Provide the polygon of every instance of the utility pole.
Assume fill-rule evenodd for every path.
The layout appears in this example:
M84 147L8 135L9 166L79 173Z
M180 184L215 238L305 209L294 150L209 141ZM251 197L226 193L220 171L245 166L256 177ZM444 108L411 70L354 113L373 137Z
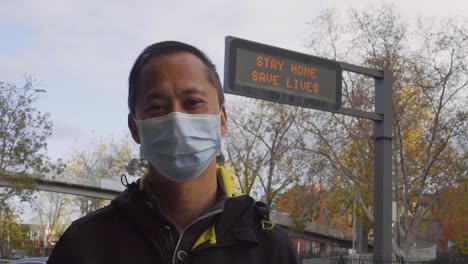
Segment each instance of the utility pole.
M352 245L352 251L354 255L356 252L356 246L355 248L356 240L356 194L354 194L353 201L353 228Z

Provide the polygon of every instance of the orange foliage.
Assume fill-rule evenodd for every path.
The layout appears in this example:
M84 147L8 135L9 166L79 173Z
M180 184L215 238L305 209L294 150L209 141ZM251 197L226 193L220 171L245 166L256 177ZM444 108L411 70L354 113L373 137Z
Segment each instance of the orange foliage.
M311 210L308 212L302 212L302 217L308 213L312 216L308 220L313 221L317 224L322 225L326 225L345 229L349 228L352 218L351 214L343 213L343 206L347 203L349 203L349 199L345 197L341 197L341 193L337 192L331 192L325 189L320 185L307 186L309 187L297 186L292 188L279 198L276 203L276 210L281 212L288 213L293 217L300 213L299 210ZM313 204L313 209L303 205L311 202L311 200L316 200Z
M446 251L448 239L453 241L458 240L468 239L468 189L468 180L465 180L455 187L445 190L441 195L440 203L438 207L439 209L434 212L441 220L442 225L443 245L443 250Z

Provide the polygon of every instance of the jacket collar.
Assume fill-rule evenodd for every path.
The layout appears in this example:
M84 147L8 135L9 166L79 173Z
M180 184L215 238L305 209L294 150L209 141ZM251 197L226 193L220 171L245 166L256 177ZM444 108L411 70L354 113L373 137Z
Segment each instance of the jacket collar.
M218 188L220 196L214 207L209 210L224 208L223 213L218 216L214 228L216 236L217 244L228 244L237 241L253 246L259 243L254 233L254 229L257 228L259 222L255 211L255 200L249 196L245 195L236 196L235 189L233 183L233 178L228 174L224 168L218 166ZM131 217L147 239L153 242L158 233L155 229L155 220L164 225L172 225L162 214L159 208L159 204L156 197L149 199L148 195L140 188L145 185L139 180L127 186L129 187L111 202L131 216Z

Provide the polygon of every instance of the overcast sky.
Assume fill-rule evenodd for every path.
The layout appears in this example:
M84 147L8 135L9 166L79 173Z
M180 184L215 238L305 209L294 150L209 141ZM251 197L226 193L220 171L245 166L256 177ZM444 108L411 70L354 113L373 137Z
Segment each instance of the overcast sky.
M49 140L49 155L54 159L68 156L73 149L88 143L95 138L110 135L119 136L127 132L127 77L132 64L141 50L149 44L165 40L177 40L187 42L200 48L211 57L222 75L224 59L224 37L230 35L302 52L307 52L304 46L310 22L322 9L332 7L344 10L352 6L361 9L380 1L310 0L296 0L282 1L272 0L202 1L168 1L152 0L136 1L32 0L0 0L0 80L21 84L25 72L37 79L36 88L48 90L41 97L38 107L43 111L50 112L54 126L53 135ZM395 6L405 17L424 16L444 17L450 15L468 16L468 0L394 0Z

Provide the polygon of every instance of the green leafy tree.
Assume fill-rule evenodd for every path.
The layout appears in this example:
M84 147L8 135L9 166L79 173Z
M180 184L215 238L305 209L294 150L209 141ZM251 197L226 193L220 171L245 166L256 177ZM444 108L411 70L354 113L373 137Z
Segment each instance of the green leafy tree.
M44 91L34 89L34 80L29 77L26 77L24 85L20 86L6 82L0 82L0 170L12 172L25 172L37 169L41 169L46 157L46 139L51 135L52 129L52 125L49 113L43 113L37 109L34 105L39 98L39 93Z
M21 174L32 172L39 172L44 170L46 157L46 138L51 135L52 125L49 113L43 113L36 108L35 104L39 98L39 94L45 90L38 90L34 88L34 80L27 76L23 85L18 85L7 82L0 82L0 177L7 178L16 183L16 188L0 188L0 211L2 226L13 226L15 218L8 202L12 197L18 197L22 201L28 200L31 196L32 192L20 188L32 184ZM5 240L0 235L0 251L5 255L7 246Z
M0 219L2 222L0 225L0 239L6 243L2 250L2 258L9 258L11 253L11 249L19 249L17 250L27 249L27 244L24 242L28 241L27 232L18 223L18 218L12 213L11 212L4 214L0 215Z
M468 256L468 239L465 239L461 240L455 240L454 243L452 250L454 253L465 256Z

